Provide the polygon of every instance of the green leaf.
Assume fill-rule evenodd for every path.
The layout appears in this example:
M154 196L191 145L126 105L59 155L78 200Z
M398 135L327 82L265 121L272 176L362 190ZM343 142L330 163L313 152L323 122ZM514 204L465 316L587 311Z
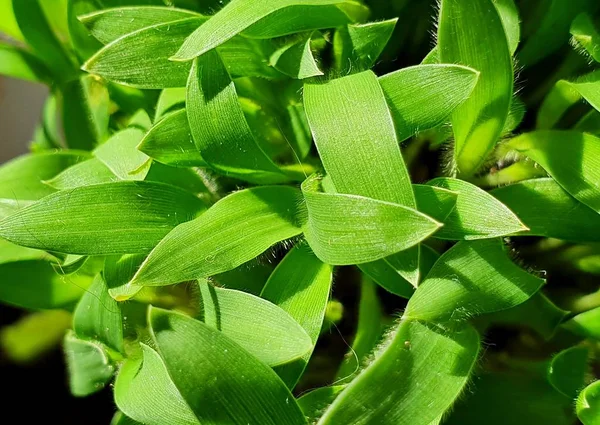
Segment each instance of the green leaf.
M600 112L600 71L594 71L577 79L573 82L565 80L559 80L546 97L538 112L536 127L540 129L549 129L556 126L561 118L570 107L584 99L593 107Z
M332 193L324 193L320 191L320 178L314 175L301 184L308 212L308 218L302 229L309 244L319 259L326 263L336 265L346 265L366 263L383 258L414 246L428 237L439 229L440 224L431 218L413 209L394 203L381 201L361 196Z
M575 199L551 178L542 178L523 181L518 183L493 190L491 194L503 203L514 212L529 230L519 235L542 236L576 242L600 242L600 216L590 208Z
M61 151L59 152L48 152L24 155L14 159L0 166L0 198L5 198L18 201L23 200L38 200L56 191L42 181L51 179L62 171L75 164L88 158L88 154L81 151Z
M600 111L592 110L582 117L573 128L575 130L587 133L590 133L597 136L600 136Z
M434 326L411 320L402 320L391 342L382 354L343 390L317 424L322 425L344 424L363 425L371 424L386 425L428 425L444 413L451 405L461 392L468 380L479 351L479 336L473 328L467 327L448 332Z
M466 67L454 65L420 65L402 69L382 76L379 80L394 120L398 140L403 141L421 131L433 128L445 122L456 108L468 99L476 86L480 75L478 71Z
M69 385L71 393L77 397L84 397L94 393L102 389L113 376L115 369L103 347L92 342L76 338L73 333L68 333L64 341L64 348L69 375Z
M304 416L287 388L271 369L256 359L220 332L194 319L179 314L153 308L150 315L152 333L168 374L190 410L197 419L196 423L223 423L244 425L249 423L278 425L283 424L307 424ZM213 385L203 385L207 382L213 382ZM135 419L127 410L121 409ZM179 342L186 341L185 345Z
M198 218L186 224L179 226L166 236L152 252L133 279L132 284L147 286L156 286L172 284L209 276L230 270L256 257L278 242L298 235L301 231L295 220L296 207L300 194L295 188L280 186L265 186L240 191L223 198Z
M520 22L519 11L515 3L515 0L492 0L502 21L511 55L514 55L518 47L520 40Z
M78 16L96 11L101 5L98 0L68 0L67 20L68 22L69 35L74 49L79 59L85 60L91 56L96 51L103 45L97 41L82 23L78 20Z
M600 381L595 381L584 389L579 395L577 399L576 406L577 414L579 418L584 425L596 425L600 424Z
M5 303L28 309L40 309L67 308L73 306L91 282L91 277L77 274L63 276L56 273L51 262L31 259L0 264L0 274L2 278L0 282L0 300Z
M12 0L0 0L0 15L2 16L2 20L0 20L0 31L19 41L24 41L22 35L15 18L12 4Z
M107 285L102 276L99 274L79 302L74 312L73 323L74 331L79 338L90 339L101 343L119 352L124 352L123 337L123 320L120 308L116 301L109 295Z
M572 40L572 44L582 49L593 59L597 62L600 62L600 35L589 14L585 13L582 13L573 20L570 31L573 37Z
M270 63L278 70L286 75L296 79L303 79L317 76L324 75L320 69L314 56L311 45L312 41L312 34L309 33L308 35L299 39L294 39L273 53L270 58Z
M410 300L405 313L405 317L414 319L430 321L455 321L464 320L477 315L509 309L526 301L544 285L544 280L530 274L517 266L511 261L500 239L460 242L441 256Z
M491 195L474 185L459 179L442 178L431 180L428 184L457 192L458 196L455 207L443 222L444 226L435 234L435 238L455 240L464 240L485 239L514 234L529 230L512 211Z
M585 385L585 378L588 368L588 364L589 348L584 346L574 346L560 352L553 357L548 369L548 379L552 386L558 391L571 399L575 399Z
M356 24L344 26L335 32L333 41L334 49L334 62L337 72L343 75L350 73L362 72L373 67L390 39L397 23L398 18L388 20L379 22L371 22L363 24Z
M111 421L110 425L143 425L138 422L134 421L133 419L129 418L119 411L120 412L115 413L112 420Z
M196 318L224 334L262 362L272 367L291 362L300 359L311 350L313 344L311 339L302 327L286 312L270 302L244 292L214 287L202 281L199 285L198 301L199 311Z
M179 187L198 196L205 202L209 204L215 201L213 193L208 187L212 185L212 181L206 172L201 169L172 167L158 163L152 163L146 177L146 181L150 181L159 182Z
M103 255L125 253L141 253L150 251L171 229L183 222L188 221L203 209L203 204L198 198L180 189L162 184L146 182L121 182L82 187L53 194L9 217L0 222L0 237L21 245L47 250L84 255Z
M156 110L154 120L155 124L162 119L169 113L185 107L186 92L187 92L186 88L180 87L182 88L170 88L162 90L156 105Z
M42 60L52 72L54 77L59 81L68 81L77 74L77 69L73 60L66 52L64 48L50 26L50 22L46 17L40 3L40 0L13 0L12 3L14 14L21 32L27 43L35 52L36 56Z
M271 38L314 29L332 28L359 20L366 16L368 9L357 2L342 0L277 0L268 2L239 0L233 0L190 35L172 59L178 61L188 61L200 56L221 45L235 36L243 32L246 36L258 38Z
M91 34L91 35L104 44L108 44L122 37L140 30L157 25L164 24L191 18L197 18L197 26L208 19L193 11L170 7L148 6L129 6L95 11L87 14L83 14L78 18Z
M33 55L17 47L8 45L0 44L0 74L10 77L35 82L43 82L49 79L48 72L43 64Z
M144 132L137 128L131 127L114 134L111 138L101 145L94 151L94 155L119 178L123 180L144 180L149 170L151 163L150 158L145 154L137 149L138 145L144 137Z
M56 190L64 190L73 189L78 187L119 181L119 178L105 165L98 158L93 158L81 162L70 167L51 179L43 182Z
M291 390L294 387L301 376L311 356L322 326L333 277L333 267L323 263L304 245L296 245L283 259L269 278L261 293L261 297L279 306L304 328L311 339L311 349L297 362L274 369Z
M44 251L37 250L16 245L4 240L0 239L0 264L29 260L42 260L55 261L52 255Z
M310 423L316 422L325 410L343 390L346 386L342 385L335 385L337 386L324 387L313 390L297 399L297 402L304 414L308 419Z
M579 314L575 316L565 323L564 327L574 333L582 336L586 338L590 338L600 340L600 307L597 307Z
M63 88L63 97L62 114L64 131L67 144L70 148L90 150L95 146L104 141L108 136L110 99L107 87L95 77L87 75L69 82Z
M574 197L597 212L600 212L600 192L598 186L600 179L600 139L588 134L571 131L538 131L527 133L514 138L508 142L507 148L512 149L532 159L540 165L568 192Z
M169 114L152 127L149 132L145 135L138 148L142 152L154 159L164 164L178 166L207 166L194 142L188 122L187 110L183 109Z
M187 89L187 116L193 138L202 158L215 169L229 175L255 183L281 183L288 179L263 151L257 143L246 121L239 103L235 87L217 52L214 51L195 61L191 71Z
M122 256L110 256L106 258L104 272L103 272L109 295L117 301L125 301L133 296L143 288L127 285L131 279L135 274L146 257L144 254L127 254Z
M438 43L441 62L468 66L479 71L480 75L476 86L470 98L455 110L452 116L455 144L454 158L458 172L465 176L470 176L477 172L497 142L507 119L513 93L513 64L503 24L497 11L490 0L442 0L438 28ZM479 47L486 46L485 50Z

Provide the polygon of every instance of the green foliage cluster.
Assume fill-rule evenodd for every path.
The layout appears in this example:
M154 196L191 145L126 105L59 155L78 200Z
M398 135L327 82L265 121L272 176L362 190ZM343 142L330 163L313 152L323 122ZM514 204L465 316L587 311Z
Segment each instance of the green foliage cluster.
M0 344L16 361L34 358L62 337L72 394L85 397L114 382L114 400L119 410L112 424L403 425L468 424L600 424L600 192L600 4L594 0L440 0L437 11L435 45L419 64L398 69L393 60L428 30L408 34L413 14L428 27L429 2L393 0L0 0L0 72L8 76L47 84L52 88L29 153L0 167L0 301L33 311L30 315L0 332ZM331 342L339 331L352 344L344 357Z

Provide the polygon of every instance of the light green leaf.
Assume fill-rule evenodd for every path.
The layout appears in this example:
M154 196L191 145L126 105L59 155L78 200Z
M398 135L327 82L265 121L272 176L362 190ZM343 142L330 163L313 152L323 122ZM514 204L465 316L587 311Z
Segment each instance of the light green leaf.
M527 228L511 210L491 195L474 185L462 180L447 178L437 178L427 183L431 185L451 190L458 193L457 204L444 221L444 226L435 234L435 238L457 240L464 240L485 239L514 234L528 230Z
M135 274L146 257L144 254L128 254L121 256L110 256L106 258L103 275L107 286L109 295L117 301L124 301L132 297L142 289L141 287L128 285L129 282Z
M579 314L575 316L565 323L564 327L575 334L580 335L586 338L590 338L600 340L600 307L597 307Z
M186 110L182 109L174 112L166 116L151 128L140 143L138 149L152 158L164 164L178 166L207 166L196 146L192 137Z
M528 273L514 264L510 259L501 241L496 238L486 240L460 242L441 256L410 300L405 313L405 317L429 321L455 321L464 320L477 315L504 310L518 305L528 300L544 284L544 280Z
M101 343L119 352L124 352L123 337L123 320L120 308L116 301L109 296L107 284L99 273L79 302L74 312L73 321L74 331L79 338L90 339Z
M539 129L549 129L556 126L561 118L570 107L584 99L596 110L600 111L600 71L595 71L583 76L572 82L565 80L559 80L546 97L539 110L536 124Z
M68 82L62 90L63 95L62 116L64 132L67 144L70 148L90 150L108 137L110 99L106 85L94 77L88 75Z
M398 18L388 20L379 22L371 22L363 24L356 24L344 26L335 32L333 41L334 49L334 62L336 70L343 75L350 73L362 72L373 67L390 39L397 23Z
M10 77L35 82L42 82L47 80L49 76L44 64L39 61L36 57L26 51L13 46L0 44L0 74Z
M359 264L374 261L412 247L428 237L439 229L440 224L431 218L413 209L394 203L381 201L361 196L332 193L324 193L320 191L320 178L314 175L301 184L308 212L308 218L303 228L307 241L319 259L328 264L339 265Z
M246 121L238 99L234 84L217 52L213 51L194 61L187 88L187 116L193 138L202 158L214 168L228 175L256 183L280 183L286 181L286 177L258 145Z
M236 343L262 362L272 367L291 362L302 358L308 352L312 350L313 343L303 328L286 312L270 302L244 292L214 287L205 282L199 282L198 305L199 311L196 318L219 331Z
M111 138L101 145L94 151L94 155L119 178L123 180L144 180L149 170L151 163L150 158L145 154L137 149L138 145L144 137L144 132L137 128L131 127L114 134Z
M344 0L275 0L270 2L239 0L233 0L190 35L172 59L178 61L188 61L200 56L217 47L242 32L249 37L262 38L271 38L314 29L332 28L362 19L367 15L368 9L357 2Z
M65 338L64 343L64 348L69 375L69 386L72 394L77 397L84 397L101 390L108 382L112 377L115 369L105 351L100 345L85 340L79 339L72 333L68 333Z
M511 55L514 55L518 47L520 40L520 22L519 11L515 3L515 0L492 0L502 21Z
M0 21L0 31L8 35L16 40L24 41L23 37L16 21L13 10L12 0L0 0L0 15L3 17Z
M577 399L576 406L577 414L579 418L584 425L596 425L600 424L600 381L595 381L584 389L579 395Z
M150 181L159 182L179 187L198 196L205 202L209 204L215 201L213 193L210 191L214 189L213 182L205 170L194 168L185 168L173 167L157 163L153 163L150 168L146 177L146 181ZM212 189L207 188L210 186Z
M337 386L324 387L313 390L297 399L297 402L304 414L308 419L310 423L315 422L342 391L346 387L343 385L335 385Z
M577 199L597 212L600 212L600 191L599 187L600 181L600 139L592 135L573 131L538 131L527 133L514 138L508 142L507 148L512 149L532 159L540 165L568 192Z
M379 81L383 90L393 118L397 135L399 141L403 141L421 131L433 128L445 122L456 108L468 99L476 86L479 78L479 72L470 68L454 65L420 65L402 69L380 77Z
M121 182L82 187L53 194L9 217L0 222L0 237L21 245L41 249L83 255L103 255L123 253L141 253L150 251L171 229L183 222L191 220L203 207L202 201L185 191L168 185L146 182Z
M513 64L503 24L498 13L491 0L442 0L438 28L438 43L441 62L468 66L481 72L471 97L454 111L452 121L455 139L455 148L454 157L457 169L461 175L470 176L477 172L497 142L507 119L513 93ZM485 50L479 47L486 46Z
M209 276L230 270L256 257L278 242L298 235L301 231L296 222L296 207L300 194L295 188L280 186L265 186L240 191L223 198L198 218L186 224L179 226L166 236L152 252L133 279L132 284L148 286L156 286L172 284Z
M134 421L133 419L129 418L119 411L120 412L115 413L115 414L112 419L110 425L143 425L138 422Z
M574 346L560 352L553 357L548 368L548 379L552 386L558 391L571 399L575 399L585 385L585 379L588 368L588 364L589 348L584 346Z
M575 199L551 178L542 178L523 181L518 183L493 190L491 194L510 208L530 230L519 234L521 235L542 236L576 242L600 242L600 216L590 208Z
M253 424L275 425L286 424L292 425L306 424L306 420L291 394L284 384L270 368L256 359L224 335L201 322L179 314L153 308L150 315L152 333L168 374L190 410L197 419L197 423L224 423L240 425ZM214 385L204 385L211 381ZM162 387L152 387L157 391Z
M296 245L282 260L270 277L261 293L261 297L279 306L304 328L311 339L311 349L299 361L274 369L291 390L294 387L302 374L311 356L322 326L333 277L333 267L323 263L304 245Z
M600 35L589 14L585 13L582 13L575 18L571 25L570 31L573 37L572 40L572 44L582 49L593 59L597 62L600 62Z
M156 110L154 120L155 124L165 117L168 113L173 112L177 109L181 109L185 107L186 92L187 92L186 88L183 87L179 88L169 88L162 90L156 105Z
M197 26L208 19L195 12L188 10L170 7L148 6L130 6L128 7L123 7L100 10L80 16L79 19L93 36L98 40L104 44L109 44L117 39L142 29L158 25L191 18L197 18Z
M97 158L92 158L73 165L51 179L43 182L56 190L64 190L73 189L78 187L119 181L119 178Z
M41 260L56 261L53 256L46 252L16 245L4 240L0 239L0 264L29 260Z
M359 425L428 425L444 413L451 405L461 392L466 384L479 352L479 336L473 328L467 327L449 332L435 326L411 320L402 320L391 342L384 352L342 391L318 423L320 425L348 424Z
M16 201L25 200L38 200L56 191L42 181L53 178L62 171L75 164L89 158L89 154L81 151L61 151L59 152L48 152L33 154L29 154L18 157L4 164L0 168L0 198L12 199Z
M308 36L293 40L274 52L270 58L270 62L276 69L289 76L296 79L303 79L323 75L323 73L320 69L314 56L311 45L312 39L312 34L308 34Z
M59 275L55 271L51 262L40 260L25 260L6 263L0 265L0 300L5 303L28 309L39 309L68 308L73 306L92 281L91 277L77 274L69 275Z

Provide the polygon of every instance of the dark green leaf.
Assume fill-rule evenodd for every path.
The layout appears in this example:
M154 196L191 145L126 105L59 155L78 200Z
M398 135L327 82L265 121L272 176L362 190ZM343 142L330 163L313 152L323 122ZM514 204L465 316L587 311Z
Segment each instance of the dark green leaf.
M575 346L562 351L554 356L548 368L548 379L552 386L558 391L571 399L575 399L580 391L585 386L585 378L588 368L588 364L589 348L582 346Z

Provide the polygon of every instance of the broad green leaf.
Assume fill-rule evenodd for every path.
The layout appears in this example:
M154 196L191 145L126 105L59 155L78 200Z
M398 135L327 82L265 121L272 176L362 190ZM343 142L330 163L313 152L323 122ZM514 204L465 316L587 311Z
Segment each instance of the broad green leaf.
M566 80L559 80L546 97L538 112L536 127L540 129L549 129L556 126L561 118L570 107L584 99L596 110L600 111L600 71L594 71L577 79L573 82Z
M584 346L574 346L562 351L555 355L550 363L548 370L548 379L552 386L558 391L571 399L575 399L585 385L585 378L588 368L588 364L589 348Z
M176 228L165 237L151 253L131 282L133 284L145 286L156 286L172 284L209 276L230 270L256 257L278 242L297 236L301 231L296 221L296 207L300 194L295 188L282 186L265 186L240 191L223 198L198 218Z
M70 148L90 150L108 137L109 114L110 102L108 90L104 83L92 76L88 75L68 82L63 89L62 119L64 131L67 144Z
M73 306L91 283L91 277L77 274L63 276L56 273L51 262L40 260L24 260L1 264L0 269L0 300L5 303L28 309L39 309L68 308Z
M298 79L304 79L317 76L324 75L320 69L313 53L311 45L312 39L312 34L308 34L308 37L303 37L286 44L271 55L270 62L274 67L286 75Z
M138 422L134 421L133 419L129 418L119 411L113 417L111 421L110 425L143 425Z
M598 3L594 0L574 0L570 1L558 0L550 0L548 8L542 16L541 21L536 26L535 31L527 40L523 45L518 55L518 62L525 66L529 67L537 63L567 43L569 38L569 29L575 17L583 12L592 12L598 9Z
M86 256L74 255L67 255L64 260L60 263L53 264L55 270L57 274L64 275L70 275L78 271L83 268L83 267L91 257ZM101 258L99 262L102 262Z
M102 45L99 41L94 38L83 24L79 21L78 16L86 14L95 11L102 6L98 0L68 0L67 20L70 40L75 52L80 60L85 60L95 53Z
M135 274L146 257L144 254L127 254L122 256L110 256L106 258L103 275L107 286L109 295L117 301L125 301L133 296L143 288L132 286L127 284Z
M600 424L600 381L596 381L589 385L582 391L580 393L577 399L576 405L577 415L578 417L584 425L596 425Z
M150 251L171 229L183 222L193 219L197 213L204 208L200 200L187 192L171 186L147 182L121 182L81 187L53 194L9 217L0 222L0 237L21 245L41 249L83 255L103 255L125 253L141 253Z
M593 308L593 309L586 311L575 316L565 323L564 327L574 333L582 336L586 338L590 338L600 340L600 308Z
M324 387L313 390L297 399L297 402L304 414L308 419L310 423L317 421L318 419L326 409L344 389L345 385L337 385L335 386Z
M152 333L168 374L189 408L197 419L197 423L224 423L240 425L253 424L275 425L286 424L306 424L306 420L288 389L274 372L220 332L199 321L179 314L153 308L150 315ZM204 385L210 381L214 385ZM162 387L154 387L155 391Z
M17 201L26 200L38 200L56 191L42 181L50 179L69 167L89 158L89 154L81 151L61 151L59 152L48 152L24 155L14 159L0 166L0 198L9 199Z
M0 264L29 260L40 260L57 261L49 253L42 251L15 245L7 241L0 239Z
M410 248L422 241L438 230L441 225L433 219L413 209L394 203L381 201L362 196L320 192L320 180L318 176L312 176L301 185L307 208L307 220L303 227L304 234L309 244L319 259L328 264L339 265L360 264L377 260Z
M597 136L600 136L600 111L592 110L582 117L573 128L575 130L587 133L590 133Z
M519 11L515 3L515 0L492 0L497 10L503 25L507 39L509 48L511 55L514 55L518 47L520 40L520 22Z
M390 39L397 23L398 19L394 18L386 21L347 25L337 30L334 35L333 46L334 44L334 62L336 70L343 75L350 73L362 72L373 67Z
M433 128L445 122L456 108L468 99L476 86L479 79L479 72L466 67L454 65L419 65L398 70L380 77L379 81L383 90L393 118L397 135L399 141L403 141L421 131Z
M229 271L212 276L211 280L221 287L238 290L255 295L259 296L264 288L275 267L272 263L268 263L252 260Z
M150 181L163 183L179 187L187 191L196 195L209 205L215 201L214 195L211 191L215 189L212 185L212 181L205 170L194 168L185 168L173 167L158 163L153 163L150 168L146 177L146 181Z
M478 82L469 99L456 109L452 116L452 123L455 139L454 161L460 175L470 176L477 172L497 142L507 119L513 93L513 63L502 21L491 0L442 0L441 4L438 28L438 43L441 62L468 66L480 72ZM479 47L486 46L485 50Z
M233 0L189 36L172 59L178 61L188 61L202 55L219 46L242 32L249 37L262 38L271 38L309 30L335 27L363 19L368 13L366 7L355 1L341 0L276 0L268 2L253 0Z
M35 82L43 82L49 79L48 72L43 64L35 56L20 48L8 45L0 44L0 74L10 77Z
M54 77L59 81L67 81L74 77L77 73L77 69L73 60L66 52L64 48L50 26L41 5L40 0L13 0L12 3L14 14L22 34L26 42L34 51L37 57L41 59L52 72Z
M0 20L0 31L19 41L24 41L20 30L13 12L12 0L0 0L0 16L2 16L2 20Z
M94 155L119 178L123 180L144 180L149 170L151 163L150 158L145 154L137 149L138 145L144 137L144 132L137 128L131 127L114 134L111 138L101 145L94 151Z
M187 10L170 7L146 6L129 6L127 7L113 8L101 10L79 16L79 19L92 35L103 44L109 44L117 39L142 29L157 25L164 24L190 18L197 18L197 26L208 19L195 12Z
M272 367L284 364L301 358L312 349L313 342L303 328L285 311L273 304L256 296L239 291L224 289L212 286L205 282L199 282L198 305L199 311L196 318L219 331L236 343L262 362Z
M554 335L559 325L561 325L569 313L559 308L540 292L538 292L525 302L509 309L482 316L481 321L485 323L498 324L519 327L525 326L531 328L548 341Z
M590 16L586 13L582 13L575 18L571 25L570 32L573 37L572 42L576 47L580 47L582 49L593 59L597 62L600 62L600 35Z
M180 87L182 88L170 88L162 90L156 105L156 110L154 120L155 124L165 117L168 113L173 112L177 109L181 109L185 107L186 92L186 88Z
M124 348L123 341L123 320L120 308L116 301L110 297L106 283L101 275L97 275L93 282L81 299L74 312L73 321L74 331L79 338L90 339L101 343L119 352L123 352Z
M522 236L528 235L548 237L575 242L600 242L600 215L574 198L550 177L528 180L493 190L491 194L503 203L514 212L529 230L518 235Z
M81 162L70 167L60 173L51 179L43 182L56 190L64 190L73 189L78 187L119 181L119 178L105 165L98 158L93 158Z
M188 118L186 110L182 109L166 116L151 128L139 145L138 149L152 158L164 164L178 166L206 166L206 162L203 159L194 142L188 122Z
M333 267L323 263L304 245L297 245L282 260L270 277L261 293L261 297L279 306L304 328L311 339L311 349L297 362L274 369L289 388L293 388L302 374L311 356L322 326L333 277Z
M457 192L458 196L455 207L443 222L444 226L435 234L435 238L457 240L464 240L485 239L514 234L528 230L527 228L511 210L491 195L476 186L462 180L447 178L439 178L429 181L428 184Z
M429 321L458 321L482 314L505 310L527 301L544 284L544 280L528 273L512 262L501 240L497 239L459 242L444 254L438 260L410 300L405 312L405 317L415 319Z
M71 327L71 314L63 310L48 310L29 314L21 318L17 321L0 329L0 347L4 356L14 363L27 364L36 361L48 352L57 347L63 339L65 332Z
M362 278L361 287L357 327L350 351L345 354L344 359L336 375L336 384L346 384L352 381L353 378L358 375L361 365L364 364L366 357L373 351L380 340L383 332L382 309L377 293L377 288L375 284L367 278Z
M213 51L194 61L187 87L186 110L192 136L202 158L215 169L225 174L255 183L281 183L288 179L259 146L246 121L240 105L234 84L217 52Z
M455 208L458 200L459 192L436 186L437 185L428 185L414 184L413 189L415 196L418 210L431 217L441 222L445 221Z
M508 142L507 147L532 159L540 165L568 192L574 197L597 212L600 212L600 191L598 186L600 182L600 139L592 135L573 131L537 131L531 133L527 133L514 138Z
M64 343L64 348L69 376L69 385L71 393L77 397L84 397L101 390L113 376L115 369L103 347L95 343L77 338L73 333L69 333L65 338Z
M358 425L376 424L381 425L429 425L447 410L462 391L468 380L479 351L479 336L473 328L467 327L449 332L435 326L411 320L403 320L388 347L356 378L338 396L320 420L319 425L349 424Z

